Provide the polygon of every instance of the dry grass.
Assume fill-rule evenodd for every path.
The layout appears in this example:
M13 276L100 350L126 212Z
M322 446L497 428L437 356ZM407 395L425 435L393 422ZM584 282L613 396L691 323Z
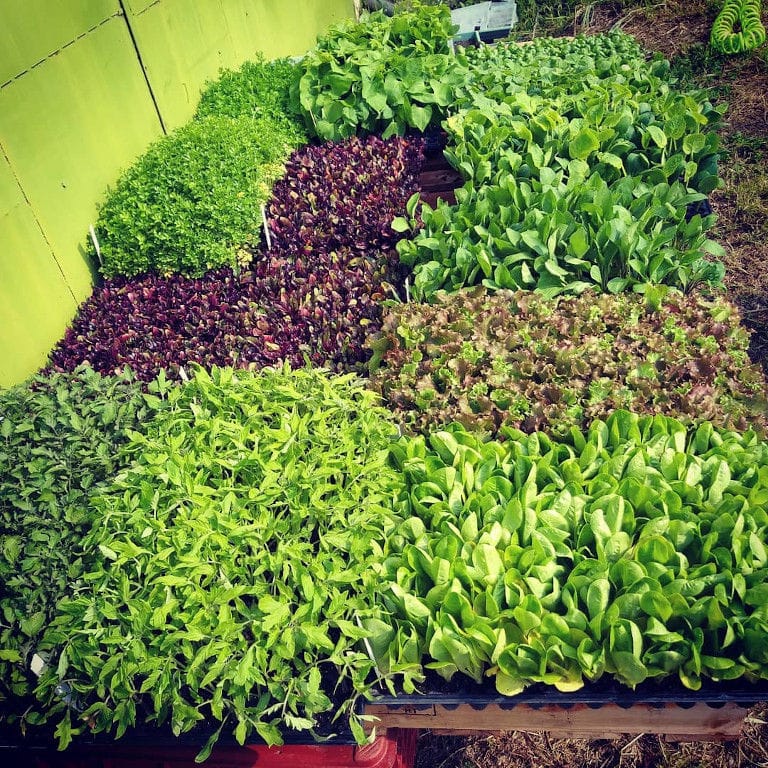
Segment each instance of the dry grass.
M726 129L732 133L744 133L755 136L768 136L768 75L765 64L758 64L756 60L752 60L752 66L730 67L726 71L726 75L731 75L730 80L731 93L728 99L729 109L726 118Z
M741 738L735 742L707 742L669 743L659 736L644 734L612 740L559 739L550 734L513 732L463 738L452 736L436 736L426 732L420 737L416 768L768 768L768 705L761 705L752 709L745 721Z

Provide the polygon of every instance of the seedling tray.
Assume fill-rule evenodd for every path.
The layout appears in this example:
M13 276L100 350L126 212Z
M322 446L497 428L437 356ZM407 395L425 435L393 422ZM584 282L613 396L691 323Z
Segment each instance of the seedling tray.
M459 27L454 37L454 41L460 43L487 43L508 36L512 28L518 20L516 4L515 0L492 0L456 9L451 12L452 22Z
M617 737L623 734L655 733L679 741L724 741L738 738L745 717L750 706L768 699L768 686L745 683L705 683L699 691L692 691L675 685L646 683L633 690L611 681L588 685L576 692L562 693L549 686L536 685L513 697L502 696L485 686L466 685L464 689L396 697L382 695L365 707L366 714L377 716L379 728L427 728L436 732L463 733L512 730L533 731L548 731L563 737Z

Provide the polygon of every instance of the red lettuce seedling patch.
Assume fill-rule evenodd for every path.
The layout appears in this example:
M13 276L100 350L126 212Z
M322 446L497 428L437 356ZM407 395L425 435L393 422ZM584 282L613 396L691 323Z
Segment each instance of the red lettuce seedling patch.
M439 293L433 306L413 303L394 306L385 313L381 338L375 341L372 384L409 431L426 432L452 421L496 435L504 427L557 432L572 425L583 426L622 407L638 413L663 414L684 420L706 419L723 428L766 430L765 379L747 357L748 336L740 324L737 309L722 297L711 298L660 289L645 294L596 295L592 293L552 300L528 291L490 293L477 287L452 294Z
M392 220L404 211L407 200L417 189L417 180L424 161L424 140L412 137L383 140L375 135L364 138L354 137L340 142L306 146L295 151L286 165L286 175L274 187L272 200L268 208L270 230L274 246L289 253L302 253L312 257L316 252L347 248L363 253L391 249L402 236L391 229Z
M106 281L83 305L77 318L50 357L50 368L66 372L85 362L103 373L112 373L129 365L138 377L148 382L163 368L177 376L179 367L195 362L206 367L228 365L258 368L288 360L292 366L303 366L306 361L341 369L367 359L364 344L368 328L380 325L382 284L387 262L341 251L316 258L311 270L303 263L274 254L265 256L249 271L236 275L228 267L213 271L200 278L147 276L134 279L119 278Z
M226 350L226 342L238 334L237 305L244 298L242 285L229 268L220 268L197 279L179 275L165 277L151 274L133 278L118 278L106 280L81 307L76 319L51 354L49 364L53 370L66 371L85 361L101 373L110 373L127 365L143 380L151 380L161 367L176 372L180 366L195 360L206 366L224 362L236 349Z

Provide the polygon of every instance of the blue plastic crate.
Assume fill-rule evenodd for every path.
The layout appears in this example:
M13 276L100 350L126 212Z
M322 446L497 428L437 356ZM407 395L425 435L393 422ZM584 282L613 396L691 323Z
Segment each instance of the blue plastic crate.
M460 28L454 36L454 41L458 43L471 43L490 42L508 36L518 19L515 0L491 0L461 8L456 9L451 12L452 22Z

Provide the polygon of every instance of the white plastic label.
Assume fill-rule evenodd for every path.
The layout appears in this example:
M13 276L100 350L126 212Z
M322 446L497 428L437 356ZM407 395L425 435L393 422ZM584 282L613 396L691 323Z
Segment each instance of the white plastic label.
M35 653L31 659L30 668L34 675L38 677L42 674L46 666L46 663L44 659L36 653Z

